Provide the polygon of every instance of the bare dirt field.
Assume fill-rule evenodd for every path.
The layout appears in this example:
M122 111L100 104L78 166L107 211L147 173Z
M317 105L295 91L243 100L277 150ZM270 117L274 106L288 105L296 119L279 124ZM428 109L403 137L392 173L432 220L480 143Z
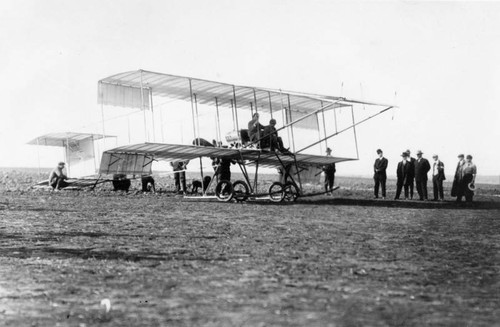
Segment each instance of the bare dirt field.
M276 204L265 202L228 203L186 201L171 194L117 193L101 188L99 192L79 191L52 192L24 190L33 180L12 173L0 191L0 325L9 326L342 326L500 326L500 202L498 185L479 186L476 205L469 207L457 206L450 197L445 203L410 201L371 200L371 180L338 178L341 188L333 197L322 196L300 200L296 203ZM109 300L110 310L100 303L105 299ZM17 176L16 187L12 186L12 176Z

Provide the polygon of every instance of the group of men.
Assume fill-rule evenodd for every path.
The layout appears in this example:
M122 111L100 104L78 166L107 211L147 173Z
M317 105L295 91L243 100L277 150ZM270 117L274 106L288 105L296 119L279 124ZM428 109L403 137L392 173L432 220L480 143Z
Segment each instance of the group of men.
M443 163L437 154L433 155L433 162L432 167L427 159L423 158L423 152L418 150L416 154L417 158L412 157L409 149L401 154L402 160L397 164L396 174L397 178L395 200L399 200L404 189L404 200L413 199L415 185L421 201L428 200L427 184L428 180L428 172L432 170L432 180L434 201L444 201L443 181L446 180ZM455 173L451 194L460 203L465 196L466 202L472 202L474 191L474 186L477 169L472 160L472 156L460 154ZM248 131L251 143L261 148L268 148L272 151L278 151L284 154L289 153L288 149L284 148L282 139L278 136L275 119L270 120L269 125L264 126L259 123L259 113L254 113L248 124ZM378 158L374 162L374 197L379 199L379 188L382 198L386 199L386 187L388 160L384 157L382 149L377 149ZM189 161L179 161L171 162L174 173L176 191L180 193L186 193L186 180L185 175L186 167ZM64 162L60 162L56 168L52 171L49 178L50 184L55 190L65 187L67 177L63 174ZM212 158L215 171L221 180L230 180L230 172L231 160ZM324 188L327 195L332 193L336 169L335 163L322 167L325 174ZM214 141L211 143L199 137L192 142L196 145L211 146L221 146ZM327 156L331 156L331 149L327 147Z
M401 154L402 160L397 164L396 174L397 178L395 200L399 200L401 195L402 190L404 190L404 199L413 199L415 184L420 201L428 200L427 184L428 180L428 172L432 170L433 197L435 201L444 201L443 181L446 180L444 169L444 164L436 153L433 156L434 163L431 165L427 159L423 158L423 152L419 150L416 152L417 158L412 158L410 150L407 150ZM475 164L472 163L472 156L468 155L464 161L464 155L460 153L455 175L451 195L457 197L457 202L460 202L464 196L467 202L472 202L474 191L475 176L477 170ZM377 153L379 157L375 160L374 167L374 194L375 198L379 198L379 189L381 188L382 198L386 198L386 187L388 160L384 157L382 149L378 149Z

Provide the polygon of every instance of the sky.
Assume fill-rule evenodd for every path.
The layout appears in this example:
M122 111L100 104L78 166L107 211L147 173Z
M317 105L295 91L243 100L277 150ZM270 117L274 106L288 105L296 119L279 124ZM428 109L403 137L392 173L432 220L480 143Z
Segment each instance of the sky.
M437 152L447 168L447 174L451 179L459 153L472 154L480 175L500 175L500 152L496 151L500 133L500 19L500 2L324 1L287 0L227 1L96 1L92 0L78 1L52 0L34 1L2 0L0 4L0 123L0 167L52 167L60 158L60 149L38 149L25 143L42 134L68 131L101 132L101 112L97 100L97 80L117 73L140 69L238 84L332 95L397 105L398 109L374 119L358 127L359 161L337 165L337 173L345 175L370 175L377 148L382 148L389 161L389 171L393 176L402 151L410 148L414 154L420 148L428 159ZM113 126L116 112L106 111L106 125ZM170 112L165 127L181 118ZM119 135L120 143L127 143L127 135ZM141 118L131 115L134 121Z

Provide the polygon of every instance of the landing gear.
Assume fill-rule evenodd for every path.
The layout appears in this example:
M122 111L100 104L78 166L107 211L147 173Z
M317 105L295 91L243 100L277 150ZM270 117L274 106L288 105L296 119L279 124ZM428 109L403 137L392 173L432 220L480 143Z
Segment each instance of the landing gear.
M270 186L269 191L269 196L271 201L276 202L281 202L284 198L284 187L282 183L278 182L275 182Z
M289 181L285 183L284 190L284 200L288 202L295 202L299 196L300 195L299 190L295 183Z
M232 200L234 195L234 191L233 186L230 181L224 180L220 180L216 186L215 190L215 194L218 200L224 202L228 202Z
M250 190L246 182L241 180L237 180L232 184L233 190L233 195L234 199L238 202L246 201L248 198L250 194Z

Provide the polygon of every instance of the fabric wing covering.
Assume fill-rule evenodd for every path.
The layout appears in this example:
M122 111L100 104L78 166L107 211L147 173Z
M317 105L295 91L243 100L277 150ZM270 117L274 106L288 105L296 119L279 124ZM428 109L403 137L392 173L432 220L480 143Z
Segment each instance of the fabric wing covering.
M118 147L104 152L100 168L100 174L151 174L151 163L156 160L174 161L185 160L191 160L202 157L211 157L226 158L245 161L247 163L258 161L260 166L275 167L281 167L280 159L286 165L294 162L293 156L280 155L278 160L277 156L272 152L267 152L258 150L236 149L210 147L156 143L140 143L142 144L129 145ZM345 161L354 160L356 159L300 154L296 154L296 159L299 166L320 166Z
M78 144L78 142L86 140L98 140L103 138L107 138L116 137L116 136L97 134L88 133L68 132L62 133L51 133L40 136L28 142L27 144L34 145L54 146L65 147L68 145Z
M33 145L46 146L63 147L65 154L65 159L67 166L67 172L73 177L79 177L92 175L96 173L95 148L94 142L106 138L117 137L115 136L98 134L71 132L65 132L63 133L51 133L40 136L28 142L28 144Z
M355 104L377 105L381 104L356 101L339 97L284 91L279 90L235 85L206 80L159 73L142 70L120 73L100 80L98 84L98 104L146 110L150 108L152 96L156 96L187 101L191 101L195 94L197 103L215 107L216 99L218 106L231 108L231 102L236 103L236 107L240 106L247 106L250 102L258 111L269 112L276 112L285 108L291 111L291 116L293 120L327 106L326 110L331 110L335 108L351 106ZM298 127L312 129L317 129L317 121L314 116L298 123Z

